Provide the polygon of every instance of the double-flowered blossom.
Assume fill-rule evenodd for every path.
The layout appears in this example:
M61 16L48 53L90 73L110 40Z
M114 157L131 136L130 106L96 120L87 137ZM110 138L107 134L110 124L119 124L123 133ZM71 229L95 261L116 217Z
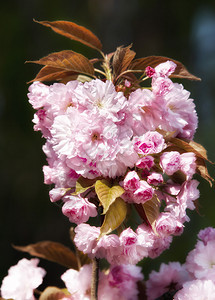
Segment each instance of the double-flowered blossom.
M98 290L98 300L111 300L115 299L128 300L138 300L138 282L143 280L144 276L141 272L141 268L134 265L114 265L107 271L100 271L100 279ZM38 258L29 260L25 259L20 260L17 265L13 266L9 269L8 274L3 280L1 288L1 295L4 299L25 300L35 300L34 291L41 283L46 273L44 269L37 266L39 262ZM79 271L73 269L69 269L64 273L62 274L61 278L65 284L66 288L62 290L58 289L58 295L54 296L54 291L48 296L54 299L73 300L91 300L91 288L92 266L91 264L86 264L81 267Z
M35 258L30 260L23 258L16 265L11 267L8 271L8 275L3 279L1 289L1 296L6 299L25 300L33 300L35 299L34 295L34 291L37 287L41 285L44 277L46 273L44 269L37 266L40 260Z
M192 139L197 127L197 117L193 100L189 98L189 92L184 89L182 85L173 82L169 77L175 71L176 65L173 61L168 60L152 68L147 66L145 73L151 80L151 88L147 89L139 87L133 88L132 83L127 80L124 84L124 89L115 86L111 80L92 79L88 82L70 81L65 84L58 83L48 86L37 81L30 86L28 95L29 101L37 111L33 119L35 131L40 129L46 141L43 149L47 157L48 165L43 167L45 183L54 185L50 192L50 198L52 202L61 200L63 214L67 216L71 222L77 224L75 231L76 235L74 240L78 249L92 257L105 258L112 264L135 264L146 256L155 257L170 246L173 235L178 235L183 232L184 222L189 220L186 210L195 208L194 202L199 196L198 181L193 178L197 166L195 153L182 148L175 147L171 140ZM142 221L134 229L127 226L117 234L113 231L121 225L125 218L128 206L134 206ZM92 217L98 217L101 204L106 214L103 225L96 227L85 223ZM119 216L123 215L122 219L115 216L116 221L110 221L113 212L111 208L114 204L119 210ZM100 180L105 187L105 193L109 200L105 200L97 184Z
M138 300L138 293L137 282L143 280L143 276L141 273L141 268L136 266L130 265L113 266L106 272L100 272L100 280L98 288L98 300L111 300L115 299L128 300ZM69 297L65 299L80 300L90 300L91 278L92 269L92 265L85 265L78 271L71 269L67 270L61 277L65 284L69 293L71 294L71 298Z
M176 300L201 299L213 300L215 293L215 271L214 267L215 259L214 253L215 241L215 228L209 227L200 231L198 235L199 240L197 242L194 249L188 253L185 263L182 265L178 262L171 262L167 264L162 263L158 272L154 271L150 272L149 278L146 282L147 299L152 300L156 299L162 296L164 297L170 295Z
M162 264L158 272L152 271L147 281L143 282L144 277L136 264L146 257L153 259L169 248L174 236L181 235L188 220L187 210L194 210L199 197L198 182L195 177L196 172L212 185L213 180L208 173L205 161L209 161L204 147L193 141L198 122L194 101L182 84L174 82L172 78L185 78L199 81L199 78L191 74L180 62L160 56L150 56L137 59L131 47L118 47L115 52L103 54L101 41L89 30L72 22L61 21L39 23L62 35L80 42L99 52L102 58L89 59L83 55L70 50L55 52L34 62L43 66L30 86L28 96L30 104L36 111L33 118L34 130L40 131L45 141L42 148L48 163L43 167L44 183L51 186L49 193L51 202L57 202L63 213L72 224L71 238L76 248L74 252L60 243L47 241L15 248L69 267L61 277L66 288L48 287L42 292L36 288L41 284L46 271L38 267L39 259L23 259L15 266L11 267L1 286L1 298L19 300L34 300L37 295L39 299L83 300L97 299L102 300L173 299L177 300L198 299L214 299L215 289L215 229L207 228L199 233L197 245L188 255L185 263L173 262ZM48 85L41 81L51 81L56 83ZM100 259L106 259L105 265L99 263Z

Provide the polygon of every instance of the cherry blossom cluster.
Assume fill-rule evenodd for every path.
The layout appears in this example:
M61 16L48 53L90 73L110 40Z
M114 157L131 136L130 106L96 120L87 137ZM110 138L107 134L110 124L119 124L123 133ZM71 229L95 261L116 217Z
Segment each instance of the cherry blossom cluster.
M17 265L13 266L9 269L8 274L3 280L1 288L1 294L4 299L25 300L35 300L34 293L35 289L40 286L46 273L44 269L37 266L40 260L34 259L29 260L24 258L25 259L20 260ZM141 272L141 268L133 265L116 265L118 266L113 266L106 272L100 271L100 279L98 293L98 299L107 300L119 299L124 300L138 300L138 289L137 282L143 280L143 276ZM61 277L61 278L65 284L67 290L66 294L62 297L60 299L65 300L90 300L91 281L92 271L92 264L82 266L79 271L72 269L68 269ZM53 296L53 299L58 299ZM63 289L62 294L63 296Z
M144 278L140 267L128 264L113 265L107 270L100 271L100 279L98 289L98 299L107 300L117 299L126 300L137 300L139 291L138 288L138 283L146 284L146 300L165 299L183 300L192 299L203 300L201 299L213 300L215 293L215 256L214 252L215 244L215 228L209 227L200 231L198 235L198 240L193 250L188 253L186 260L184 264L177 262L170 262L167 264L162 263L159 271L151 271L148 281L143 282ZM44 269L38 266L39 260L34 258L30 260L23 258L17 264L9 269L8 274L2 281L1 290L1 295L4 299L27 300L35 300L34 292L41 284L46 273ZM90 300L92 268L92 264L85 264L79 270L69 269L60 277L65 285L66 289L58 290L66 295L60 298L64 300L82 300L80 299Z
M37 110L34 116L34 129L41 132L46 141L43 150L47 157L48 165L43 167L45 183L54 185L50 192L51 201L61 201L63 214L67 216L71 222L78 225L75 229L76 235L74 240L78 249L92 257L105 258L112 264L135 264L146 256L153 258L169 247L173 235L179 235L183 232L184 222L189 221L186 210L195 208L194 202L199 196L198 181L192 178L196 171L196 157L193 152L179 151L170 147L169 138L192 140L196 130L198 121L194 103L190 97L190 93L180 84L174 82L168 77L175 71L176 65L170 60L153 68L147 67L145 73L146 79L151 80L151 86L147 88L134 88L131 82L125 81L123 90L117 87L109 80L94 79L84 83L74 80L67 83L55 83L49 86L37 81L30 86L28 95L30 104ZM158 207L158 216L152 221L148 215L133 229L126 225L119 235L115 233L100 235L100 227L87 225L89 218L97 216L101 205L95 192L93 185L80 193L76 193L76 184L80 178L90 182L99 178L107 179L119 185L123 190L121 197L127 206L134 206L137 212L145 205L149 204L154 207ZM175 179L179 173L180 180Z
M200 299L214 300L215 291L215 255L214 251L215 243L215 229L210 227L200 231L198 235L198 240L193 250L188 253L185 264L181 264L178 262L171 262L167 264L162 263L158 272L154 271L150 272L149 278L146 282L147 300L153 300L165 295L170 297L171 295L175 300Z

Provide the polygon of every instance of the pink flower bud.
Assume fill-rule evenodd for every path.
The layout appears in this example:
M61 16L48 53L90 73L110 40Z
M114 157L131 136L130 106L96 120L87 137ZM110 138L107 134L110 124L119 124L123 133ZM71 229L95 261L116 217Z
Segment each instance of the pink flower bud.
M126 190L130 191L134 191L139 188L140 184L140 179L138 175L135 171L131 171L129 172L128 172L123 182L123 186L125 189Z
M145 69L146 76L150 77L151 78L155 73L155 69L149 66L148 65Z
M75 196L71 195L69 196L65 196L64 199L66 201L63 206L62 209L63 214L69 218L70 222L78 224L80 224L88 221L89 217L95 217L97 214L97 210L95 205L89 202L87 198L83 198L79 195Z
M166 61L166 62L160 64L155 67L155 73L157 77L169 77L175 70L175 69L177 66L174 62L170 61Z
M164 148L165 147L165 143L164 139L162 135L155 131L149 131L147 132L139 138L134 139L135 143L134 144L134 150L139 154L145 155L150 154L157 153L161 152Z
M163 176L159 173L154 172L147 177L147 181L151 186L151 184L155 186L159 185L159 184L163 183Z
M141 169L145 169L149 170L153 167L154 163L154 158L152 156L148 155L146 156L145 156L141 158L137 161L136 166Z
M196 170L196 157L194 153L192 152L189 152L181 154L180 159L180 168L183 173L187 176L187 180L191 179L194 174L195 174Z
M164 172L168 175L172 175L177 171L180 169L180 153L176 151L172 151L170 152L166 152L161 155L160 160L160 164Z
M154 192L154 190L146 181L142 180L140 182L140 186L134 193L134 202L138 203L142 203L142 204L149 200L151 200L153 196Z

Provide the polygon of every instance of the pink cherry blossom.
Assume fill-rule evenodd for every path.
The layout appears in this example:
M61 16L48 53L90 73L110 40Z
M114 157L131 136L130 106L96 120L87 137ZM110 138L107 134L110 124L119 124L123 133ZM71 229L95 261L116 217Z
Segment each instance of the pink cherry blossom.
M172 61L167 60L166 62L162 63L161 63L155 67L155 73L153 77L168 77L174 72L176 67L178 66Z
M124 111L127 105L127 101L122 92L116 92L114 84L108 80L104 82L98 79L96 79L89 82L80 83L75 90L74 97L79 106L81 111L90 111L98 116L102 116L106 118L110 119L114 122L122 120L124 116Z
M214 300L215 290L215 284L210 280L192 280L194 281L189 281L184 283L183 286L183 288L178 291L174 296L174 299L177 300L185 300L189 299L202 300L202 299L207 300Z
M171 90L173 87L173 83L170 79L166 78L164 78L158 77L157 79L153 80L152 86L152 90L153 92L157 97L168 94Z
M188 152L180 155L180 168L182 172L186 175L186 179L188 180L192 179L192 178L196 171L196 157L194 153L192 152Z
M118 288L120 292L120 294L125 298L123 299L133 300L138 299L138 295L137 282L141 280L143 280L143 276L141 273L141 268L137 266L133 265L119 265L115 266L111 266L110 270L108 274L108 281L111 288Z
M134 191L140 187L140 179L138 175L135 171L131 171L127 173L123 181L123 185L124 189L130 191Z
M80 175L79 175L72 169L67 165L65 160L61 160L56 154L53 149L51 144L49 142L45 142L47 143L43 146L43 150L47 157L48 165L43 166L44 179L44 183L49 184L55 183L55 188L70 188L75 187L76 182Z
M120 241L118 235L114 234L110 234L108 235L104 235L97 240L97 244L96 246L92 251L93 254L98 258L106 258L109 263L112 264L117 263L118 257L122 254L122 250L123 248L120 243ZM115 261L116 259L116 263Z
M89 202L87 198L83 198L79 195L74 196L72 195L68 195L63 198L65 202L62 208L62 211L64 215L68 217L70 222L78 224L83 223L88 221L89 217L93 217L97 216L97 210L96 206L92 203Z
M162 174L154 172L151 173L151 174L147 176L147 180L148 184L152 185L157 186L163 183L164 179L163 181L163 177Z
M161 212L156 222L156 226L155 224L156 232L160 235L165 235L163 236L174 235L181 235L183 231L183 224L178 220L170 213L166 212Z
M215 266L214 268L215 260L215 255L214 250L215 244L215 240L209 240L205 246L202 241L198 241L195 248L191 251L189 253L186 260L186 267L189 272L195 279L199 279L203 280L208 279L212 280L215 284Z
M209 227L206 228L199 231L201 232L198 233L198 238L205 244L203 245L207 245L208 241L214 241L215 239L215 228Z
M188 280L189 276L184 266L185 265L182 265L178 262L169 262L171 263L167 264L162 263L158 272L154 271L150 272L149 279L146 283L146 287L147 299L149 300L153 300L161 296L167 292L172 291L176 291L181 288L182 288L182 284Z
M195 110L195 106L192 99L189 98L190 93L184 89L182 85L174 83L172 88L163 97L164 104L163 109L163 114L168 122L162 123L162 129L167 131L176 132L178 137L183 138L192 139L196 130L198 121L197 119L197 115Z
M133 199L135 203L144 203L149 200L151 200L154 194L154 190L146 181L142 180L141 179L139 188L134 192L134 196Z
M92 265L89 265L85 264L85 265L81 267L79 271L77 271L73 269L68 269L61 277L61 278L64 282L66 286L66 287L71 294L72 296L72 300L85 300L89 299L90 300L91 278L92 272Z
M197 188L199 184L199 183L197 180L193 179L194 180L187 181L183 184L180 192L177 197L177 199L178 203L182 205L186 205L186 207L192 210L195 209L194 201L198 199L199 197L199 191Z
M169 248L173 238L171 237L173 236L156 236L155 234L154 241L154 242L151 248L149 249L148 250L148 256L153 259L159 256L161 253Z
M141 169L143 169L150 170L154 165L154 158L152 156L148 155L146 156L144 156L137 160L139 161L136 162L136 166Z
M75 243L77 248L81 251L85 252L84 253L89 255L89 257L94 257L96 256L91 253L93 253L93 249L95 248L97 244L97 240L99 236L100 232L100 228L98 227L87 225L89 224L81 223L83 224L79 224L75 229L75 233L76 233L74 240Z
M155 69L149 66L148 67L147 66L145 70L146 76L151 77L155 74Z
M172 151L170 152L166 152L161 155L160 160L160 164L165 174L166 173L168 175L172 175L180 169L180 153L176 151Z
M69 190L71 189L61 188L55 188L51 190L50 189L49 194L51 202L55 202L59 200L66 194L68 190Z
M166 201L167 205L165 209L165 211L169 212L176 218L181 222L184 223L185 221L189 221L189 217L187 216L186 211L188 208L192 210L195 209L194 201L199 198L199 191L197 187L199 183L198 181L193 179L193 180L186 181L181 185L175 184L167 186L166 185L167 191L168 193L173 195L173 197L169 196L170 195L166 196Z
M172 236L159 236L151 227L144 224L140 224L136 230L136 232L138 239L138 244L142 254L142 258L147 257L154 258L160 255L164 250L168 249L172 240Z
M30 260L23 258L16 265L11 267L8 272L8 275L3 279L1 289L1 294L3 298L7 299L12 298L16 300L31 300L35 299L33 294L35 289L42 283L43 278L46 274L45 270L37 266L40 260L35 258Z
M51 130L53 146L54 150L60 158L66 160L67 165L81 175L89 178L93 178L102 174L105 176L114 177L125 173L127 166L133 167L133 166L137 159L137 155L132 148L131 141L130 131L125 132L120 126L118 126L110 119L93 115L89 112L80 114L77 110L71 109L67 115L56 117Z
M135 140L134 147L135 151L139 154L145 155L154 153L158 153L162 151L165 147L165 143L164 139L162 135L155 131L149 131L143 135L139 138L136 138Z
M153 93L149 90L143 89L138 89L136 90L130 94L128 104L129 113L128 114L131 128L136 136L140 136L147 132L148 131L153 131L156 129L157 125L157 118L159 111L158 107L154 104L154 97Z
M122 232L119 237L121 246L122 248L122 252L120 256L118 256L118 260L119 261L115 260L115 264L125 264L135 264L140 261L143 257L147 256L147 252L146 245L141 245L139 238L137 233L136 233L129 227Z
M29 102L35 110L43 107L47 104L47 98L49 95L50 90L48 86L38 81L35 81L29 88L28 99L29 97Z

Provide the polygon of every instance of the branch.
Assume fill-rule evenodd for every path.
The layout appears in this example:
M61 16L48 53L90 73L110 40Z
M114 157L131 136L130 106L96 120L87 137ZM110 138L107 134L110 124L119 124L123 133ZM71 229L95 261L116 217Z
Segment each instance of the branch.
M92 261L92 272L91 289L91 300L98 300L98 292L99 276L99 259L95 258Z

